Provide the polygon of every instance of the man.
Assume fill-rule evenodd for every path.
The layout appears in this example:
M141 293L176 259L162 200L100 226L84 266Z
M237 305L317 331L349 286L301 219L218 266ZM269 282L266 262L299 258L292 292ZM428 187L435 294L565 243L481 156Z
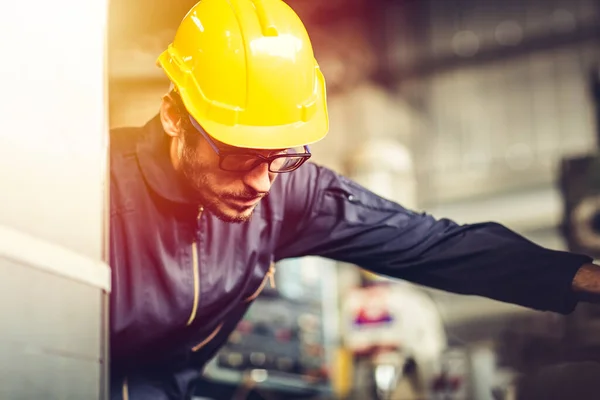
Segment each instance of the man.
M317 255L360 265L376 273L458 293L479 295L542 310L570 313L581 295L599 293L600 274L589 257L543 249L496 223L458 225L451 221L413 212L379 197L346 178L307 161L311 154L308 145L325 137L328 127L324 80L315 60L307 33L295 13L280 0L203 0L192 8L179 27L173 43L159 58L159 63L171 81L174 89L163 98L158 115L142 128L118 129L111 136L111 265L113 269L111 326L111 399L135 400L183 399L209 359L213 357L273 273L273 263L284 258Z

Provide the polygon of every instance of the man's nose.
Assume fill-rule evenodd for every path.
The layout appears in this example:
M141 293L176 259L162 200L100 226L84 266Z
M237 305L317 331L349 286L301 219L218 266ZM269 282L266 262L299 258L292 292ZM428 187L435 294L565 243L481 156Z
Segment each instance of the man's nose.
M243 182L248 186L253 189L257 192L262 193L267 193L270 189L271 185L273 181L274 174L269 172L267 163L261 163L261 164L244 175Z

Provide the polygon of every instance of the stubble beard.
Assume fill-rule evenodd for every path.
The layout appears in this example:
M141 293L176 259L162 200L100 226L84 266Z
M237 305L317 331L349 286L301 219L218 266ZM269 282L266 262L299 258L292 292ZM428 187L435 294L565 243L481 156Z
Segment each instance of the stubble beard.
M235 210L236 214L227 213L224 209L224 204L218 198L218 196L209 197L205 193L217 193L217 191L212 189L208 179L208 173L209 167L204 164L195 149L184 144L179 152L181 169L184 178L195 194L196 199L204 209L212 214L222 221L228 223L243 223L249 221L253 213L253 210L248 213L242 213L241 210Z

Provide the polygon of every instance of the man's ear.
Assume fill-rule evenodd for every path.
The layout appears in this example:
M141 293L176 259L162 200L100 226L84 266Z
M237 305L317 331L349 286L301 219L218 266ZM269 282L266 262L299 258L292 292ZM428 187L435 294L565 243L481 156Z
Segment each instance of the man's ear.
M167 94L163 96L160 109L160 116L162 124L164 130L169 136L174 137L179 137L180 133L181 123L181 116L170 94Z

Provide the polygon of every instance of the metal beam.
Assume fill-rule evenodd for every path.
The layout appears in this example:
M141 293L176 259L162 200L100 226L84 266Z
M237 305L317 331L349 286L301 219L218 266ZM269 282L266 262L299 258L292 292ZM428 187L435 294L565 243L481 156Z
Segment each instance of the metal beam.
M600 23L592 26L586 26L570 33L550 35L526 39L520 44L516 46L500 46L482 49L476 54L470 57L462 57L455 55L449 55L438 57L432 57L414 62L412 66L404 68L399 68L395 65L388 65L386 74L393 84L403 80L421 78L443 72L454 70L459 68L474 67L520 57L537 52L548 51L578 45L592 43L600 40Z

